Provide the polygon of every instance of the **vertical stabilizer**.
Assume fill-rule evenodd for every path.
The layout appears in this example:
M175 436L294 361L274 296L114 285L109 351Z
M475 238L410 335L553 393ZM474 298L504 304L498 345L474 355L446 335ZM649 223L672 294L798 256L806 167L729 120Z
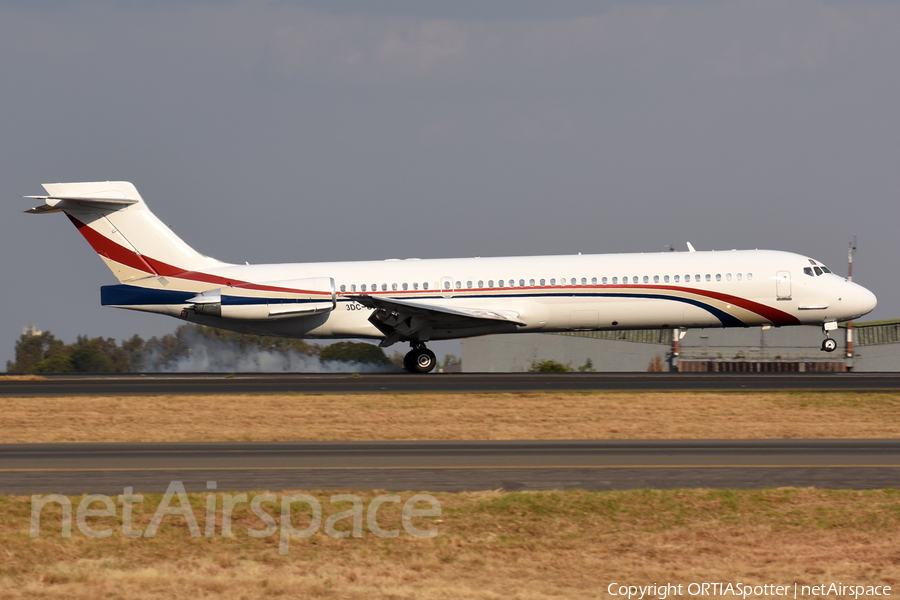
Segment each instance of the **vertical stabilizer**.
M46 201L44 205L29 209L30 213L64 212L122 283L153 276L176 276L181 273L221 266L221 262L197 252L176 235L149 210L131 182L80 182L43 184L48 196L29 196Z

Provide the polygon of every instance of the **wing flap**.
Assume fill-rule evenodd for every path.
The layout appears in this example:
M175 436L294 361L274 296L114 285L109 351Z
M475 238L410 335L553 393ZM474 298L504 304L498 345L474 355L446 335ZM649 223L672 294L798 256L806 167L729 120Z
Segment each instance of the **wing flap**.
M521 326L528 326L526 322L518 318L519 314L514 311L496 311L480 308L472 308L455 306L437 305L430 302L403 300L392 298L384 298L372 296L348 296L369 308L381 308L392 309L415 315L442 315L483 320L488 320L514 323Z
M527 326L526 322L520 319L518 312L444 305L425 301L404 300L363 295L347 296L367 307L375 309L368 320L386 336L380 345L386 347L398 341L428 341L434 328L457 328L464 329L482 327L489 325Z

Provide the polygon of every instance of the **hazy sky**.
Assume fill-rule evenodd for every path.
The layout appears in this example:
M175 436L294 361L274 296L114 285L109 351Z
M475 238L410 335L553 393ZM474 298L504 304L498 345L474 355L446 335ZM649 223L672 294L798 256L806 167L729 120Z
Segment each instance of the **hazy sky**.
M100 307L99 287L116 280L63 215L23 215L44 181L132 180L153 211L199 251L227 261L274 262L433 257L658 251L690 241L699 249L770 248L807 253L845 274L848 243L854 232L860 237L853 278L878 294L879 307L869 318L900 317L900 278L896 261L900 181L900 2L713 1L679 2L359 1L116 2L0 0L0 188L2 192L0 360L12 359L15 340L29 321L71 343L79 333L115 337L162 335L180 324L174 319Z

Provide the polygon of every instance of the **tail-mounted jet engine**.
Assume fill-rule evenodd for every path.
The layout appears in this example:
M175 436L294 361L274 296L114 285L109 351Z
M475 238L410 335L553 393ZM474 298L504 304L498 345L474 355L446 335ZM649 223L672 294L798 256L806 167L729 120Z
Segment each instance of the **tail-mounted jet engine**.
M332 311L336 306L336 292L333 278L306 278L299 279L220 288L203 292L187 300L191 305L190 309L197 314L228 319L253 320L269 320L293 318L315 315Z

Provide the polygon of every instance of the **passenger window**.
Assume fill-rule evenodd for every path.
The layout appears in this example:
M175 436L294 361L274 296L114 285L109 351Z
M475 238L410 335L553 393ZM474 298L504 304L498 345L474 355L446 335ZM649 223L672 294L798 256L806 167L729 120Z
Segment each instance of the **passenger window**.
M456 281L455 289L460 289L462 288L461 283L460 281Z
M601 281L602 284L605 285L609 282L608 281L607 277L603 277Z
M712 281L711 280L711 276L710 274L706 274L705 276L705 280L708 282Z
M816 266L814 269L816 273L817 276L819 276L823 274L822 270L820 267Z
M667 275L665 275L663 279L664 279L664 283L669 283L670 279L671 278Z
M398 287L397 283L392 283L391 286L392 291L397 291Z
M481 280L479 280L477 286L480 290L481 289L484 287L483 281Z
M367 288L366 284L362 284L361 287L361 291L364 292L368 289Z
M591 283L592 285L596 285L598 281L596 277L594 277L591 279Z
M352 284L351 287L351 292L356 292L356 284Z
M659 283L659 276L657 275L656 274L653 278L654 283Z
M412 285L414 290L418 290L418 282L414 282Z
M649 283L649 276L645 276L647 275L643 276L643 283Z
M470 279L468 282L467 280L467 287L468 289L472 289L473 287L473 283Z
M701 275L699 274L695 274L695 276L694 281L699 282L701 281Z
M584 278L584 276L581 280L581 285L587 285L587 278Z
M752 281L753 277L752 273L748 273L747 276L747 281Z
M525 281L524 279L520 279L519 282L519 287L524 287L525 285Z
M504 286L504 280L499 280L498 285L498 287L503 288Z
M732 279L732 275L731 273L727 273L726 276L726 281L731 281Z
M403 291L407 291L408 289L408 285L407 283L403 283L402 285L402 289Z
M544 279L540 279L540 286L545 286L546 284L546 280Z
M719 282L723 279L722 278L721 274L716 274L716 276L715 277L717 282Z
M737 281L741 281L742 279L742 275L741 273L737 273L736 275L736 279Z
M638 276L634 276L632 279L632 283L636 284L640 281L639 280Z
M443 283L443 287L446 291L447 290L451 289L451 283L448 281L444 281Z
M489 280L488 282L488 286L489 288L493 288L494 286L494 284L493 280Z
M555 278L551 278L550 280L550 284L551 286L555 286L556 284L556 280Z
M529 285L530 287L534 287L535 285L535 281L534 279L530 279L529 281Z
M346 290L346 286L342 284L340 287L340 290L343 294Z
M429 288L429 284L426 282L424 282L423 285L423 290L428 290Z

